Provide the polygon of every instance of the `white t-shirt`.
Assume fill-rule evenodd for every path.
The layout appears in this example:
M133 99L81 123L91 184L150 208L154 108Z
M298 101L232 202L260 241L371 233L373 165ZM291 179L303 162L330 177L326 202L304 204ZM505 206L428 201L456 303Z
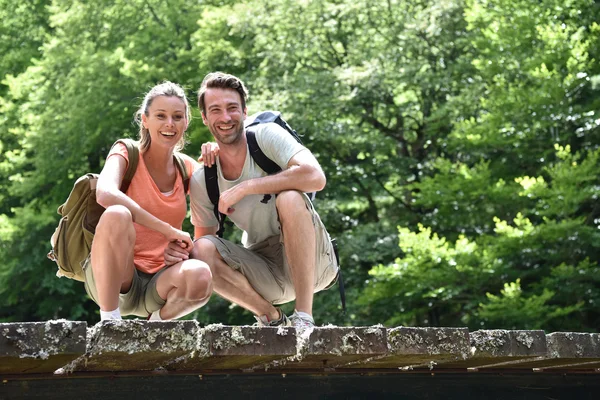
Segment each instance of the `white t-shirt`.
M246 248L275 235L279 235L281 230L275 206L275 195L271 194L248 195L238 203L234 205L235 211L226 217L243 231L242 243ZM260 148L267 157L280 166L284 170L292 157L306 148L295 140L288 132L275 123L259 124L255 135ZM193 175L190 181L191 215L191 221L194 226L204 227L218 226L218 221L214 214L214 207L209 198L206 188L204 173L204 168L199 168ZM247 149L245 162L240 177L234 180L227 180L223 177L218 157L216 162L217 168L218 184L220 193L244 181L269 175L254 162Z

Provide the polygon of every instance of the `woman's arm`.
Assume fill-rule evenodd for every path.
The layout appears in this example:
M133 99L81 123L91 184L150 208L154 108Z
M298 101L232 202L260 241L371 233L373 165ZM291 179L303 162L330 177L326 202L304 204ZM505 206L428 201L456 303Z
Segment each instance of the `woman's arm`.
M131 213L134 222L156 231L163 235L170 241L175 241L180 240L191 248L193 244L188 233L175 228L146 211L124 193L120 191L120 185L125 174L127 166L126 160L122 156L116 155L108 157L99 178L96 190L96 199L99 204L106 208L116 205L121 205L127 208Z

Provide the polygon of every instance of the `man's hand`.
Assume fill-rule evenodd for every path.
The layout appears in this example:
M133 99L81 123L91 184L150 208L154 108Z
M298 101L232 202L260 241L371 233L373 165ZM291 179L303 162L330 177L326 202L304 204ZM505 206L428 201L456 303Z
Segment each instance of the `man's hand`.
M198 159L198 162L203 163L206 167L210 167L216 162L216 158L219 153L219 147L217 143L213 142L208 142L201 145L201 155Z
M183 243L178 241L171 241L167 246L164 251L164 262L166 266L170 266L183 261L189 259L189 254L191 251L192 247L185 247Z
M229 215L235 211L235 207L234 209L233 206L243 199L246 195L244 191L245 183L247 182L243 182L225 191L220 194L219 203L219 210L222 214Z

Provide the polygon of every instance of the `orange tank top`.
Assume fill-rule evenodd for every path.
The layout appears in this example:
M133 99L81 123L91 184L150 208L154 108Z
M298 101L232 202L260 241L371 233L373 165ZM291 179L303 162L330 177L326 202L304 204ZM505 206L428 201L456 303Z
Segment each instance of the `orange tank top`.
M147 212L176 228L181 230L183 221L187 213L187 206L182 177L178 170L178 176L172 192L168 195L161 193L148 171L142 153L140 153L138 165L136 171L126 194ZM141 225L134 223L136 234L136 240L134 250L134 262L137 269L146 273L153 274L161 270L164 266L164 250L168 243L167 239L160 233ZM111 151L108 156L121 155L128 162L128 154L125 146L119 142ZM184 155L184 160L190 178L197 166L191 158Z

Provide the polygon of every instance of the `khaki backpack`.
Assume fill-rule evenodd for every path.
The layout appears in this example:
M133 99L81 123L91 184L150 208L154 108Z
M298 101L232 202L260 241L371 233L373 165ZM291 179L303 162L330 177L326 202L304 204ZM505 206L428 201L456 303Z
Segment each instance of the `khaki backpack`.
M74 186L65 203L58 208L58 213L61 217L58 226L50 240L52 248L47 257L58 264L57 277L62 276L84 282L83 264L89 255L97 224L105 209L96 202L96 187L99 174L89 173L82 176L75 182ZM114 142L125 144L128 154L129 164L121 185L120 190L125 193L129 186L137 168L139 157L138 142L130 139L121 139ZM179 154L174 154L175 162L182 176L186 194L189 186L189 176L184 162Z

